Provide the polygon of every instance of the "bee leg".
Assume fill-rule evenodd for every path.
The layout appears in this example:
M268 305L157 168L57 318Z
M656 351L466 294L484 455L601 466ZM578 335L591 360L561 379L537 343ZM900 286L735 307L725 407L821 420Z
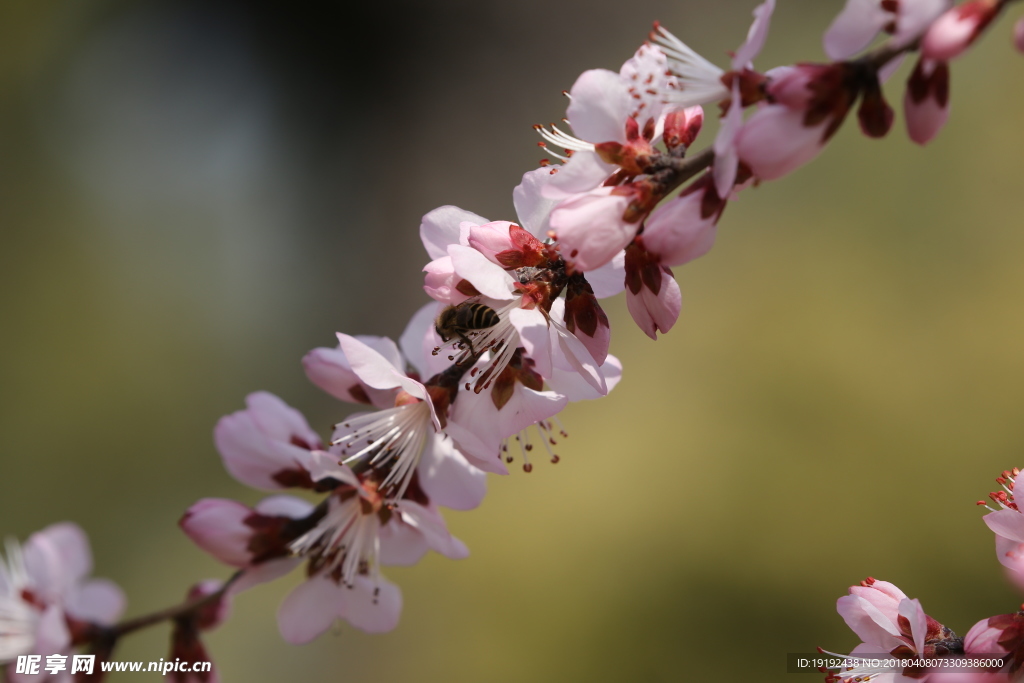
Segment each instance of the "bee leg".
M460 339L468 346L472 355L476 355L476 352L471 340L466 334L460 332L459 335Z

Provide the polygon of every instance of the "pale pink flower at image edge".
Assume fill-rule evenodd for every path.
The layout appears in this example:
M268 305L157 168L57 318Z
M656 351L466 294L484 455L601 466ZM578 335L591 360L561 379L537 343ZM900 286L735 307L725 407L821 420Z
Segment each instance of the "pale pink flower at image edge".
M23 546L13 541L8 541L6 562L0 562L0 663L14 660L18 655L31 654L47 655L65 653L71 645L71 622L109 626L116 622L124 609L126 601L122 590L109 580L87 578L92 568L92 556L87 537L80 527L69 522L52 525L30 536ZM42 680L64 683L70 683L71 677L69 670L42 677L18 673L8 670L12 683L25 683Z

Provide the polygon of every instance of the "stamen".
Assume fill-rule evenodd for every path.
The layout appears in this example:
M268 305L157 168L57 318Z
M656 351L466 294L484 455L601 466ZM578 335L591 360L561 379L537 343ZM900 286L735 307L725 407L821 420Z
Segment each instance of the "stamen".
M552 123L550 126L550 131L542 127L535 126L535 128L544 139L567 150L575 150L573 151L586 150L592 151L595 149L594 145L581 139L564 132Z
M390 470L381 485L381 489L397 490L392 497L399 498L404 494L422 454L432 426L429 406L424 400L394 408L352 418L345 423L346 428L356 427L351 433L342 435L332 441L332 445L341 446L342 462L357 471L363 471L368 468L381 471L390 466Z

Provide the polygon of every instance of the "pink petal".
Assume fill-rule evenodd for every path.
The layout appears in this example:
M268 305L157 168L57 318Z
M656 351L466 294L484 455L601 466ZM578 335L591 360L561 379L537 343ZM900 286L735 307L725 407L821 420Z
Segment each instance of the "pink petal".
M882 647L884 651L889 651L903 643L898 638L899 630L895 623L885 617L876 607L866 600L854 595L848 595L840 598L837 602L837 610L849 627L865 642Z
M233 500L208 498L198 501L189 508L178 523L182 529L198 546L224 563L238 567L248 566L252 556L247 546L254 531L243 522L253 513L251 509Z
M502 475L506 475L509 473L499 454L500 444L495 444L490 440L485 441L472 431L458 423L453 414L448 421L445 430L455 443L460 452L475 466L486 472ZM463 399L469 397L471 393L464 393L455 404L455 408L458 409Z
M338 333L339 344L353 370L363 383L370 387L379 389L400 388L416 398L428 399L425 387L420 383L410 378L377 351L349 335ZM432 401L427 400L435 426L439 426ZM451 248L464 248L452 246Z
M469 555L469 551L463 543L449 533L443 518L437 510L423 506L408 500L403 500L399 505L399 510L403 523L407 524L418 531L431 549L451 559L463 559Z
M309 470L311 478L315 481L332 478L362 490L359 480L348 466L340 463L338 458L335 454L321 451L314 451L311 458ZM336 437L348 433L343 425L339 425Z
M1015 47L1021 52L1024 52L1024 18L1022 18L1015 23L1013 37Z
M257 513L267 516L278 516L299 519L306 517L313 512L314 507L312 503L303 499L288 495L277 495L264 498L254 508Z
M85 532L76 524L69 522L64 522L51 525L31 535L24 545L24 557L26 568L32 579L35 589L43 594L44 599L51 601L60 601L75 583L88 576L92 568L92 555Z
M667 58L660 48L644 43L631 58L624 63L619 72L620 83L625 85L630 99L628 112L637 122L642 130L651 121L656 123L655 141L662 132L664 102L668 91L668 83L670 79L674 82L674 77L668 74Z
M618 294L625 288L625 250L617 253L609 262L602 266L586 273L586 279L593 289L595 296L599 299L609 298Z
M885 84L895 73L906 59L908 53L904 52L899 54L890 60L884 65L878 69L878 79L880 84Z
M71 616L77 619L104 625L112 625L119 619L125 608L127 602L124 592L112 581L105 579L91 579L78 587L68 598L65 605L66 612Z
M721 121L720 127L713 146L715 157L713 164L713 173L715 184L719 197L728 197L732 190L737 174L739 160L735 144L737 136L742 127L743 121L743 110L741 105L740 84L738 78L734 80L732 91L732 104L727 114Z
M496 258L496 254L506 251L516 249L509 235L510 222L504 221L498 221L470 228L468 241L469 246L483 254L488 260L497 265L502 266Z
M443 307L434 301L420 308L409 321L398 342L403 354L409 363L419 374L422 379L427 380L451 365L446 355L432 353L433 349L439 346L441 342L435 331L435 322Z
M304 562L304 558L294 557L284 557L266 561L246 570L240 579L233 583L228 592L232 596L256 586L283 577Z
M481 470L470 463L454 446L452 440L438 434L428 439L417 469L420 485L432 503L457 510L468 510L476 508L486 494L486 474Z
M575 135L588 142L597 143L609 141L626 142L625 131L625 122L633 107L626 87L617 73L603 69L593 69L585 72L579 77L570 90L571 100L567 110L567 115Z
M556 366L552 377L548 382L552 389L558 393L567 397L570 402L603 398L606 394L598 391L585 380L574 370L566 370ZM612 390L621 379L622 371L622 364L614 355L609 355L600 369L601 376L605 379L608 393Z
M552 391L536 391L523 386L517 383L513 391L513 395L505 406L499 412L501 433L511 436L539 422L547 420L563 410L569 401L566 397Z
M292 644L303 644L311 641L330 628L336 619L340 617L348 597L344 593L356 590L341 586L321 574L308 579L291 591L282 603L277 614L279 630L284 640Z
M379 530L380 553L379 560L382 565L391 566L412 566L419 562L430 549L423 534L413 527L403 522L397 514Z
M908 597L896 586L889 582L876 580L869 586L853 586L849 589L851 594L863 598L872 604L889 620L896 624L899 614L899 604Z
M589 335L581 329L578 324L573 333L580 341L598 364L602 364L608 356L611 335L610 330L610 326L598 322L594 330L593 336ZM551 377L551 369L549 369L546 377ZM544 373L540 373L539 368L537 368L539 373L545 376Z
M924 653L924 642L927 629L927 618L923 609L918 599L904 599L899 606L899 615L905 618L909 621L915 647L915 652L920 653Z
M552 353L553 365L556 369L571 370L575 372L594 389L604 395L608 393L608 385L598 365L584 345L570 332L566 328L564 324L565 316L565 298L558 298L553 303L549 312L549 327L552 337Z
M1022 562L1024 562L1024 544L1008 538L999 535L995 535L995 542L997 558L1002 565L1008 569L1016 571L1022 569Z
M347 402L364 403L367 398L373 406L380 408L392 407L394 403L394 389L380 390L365 386L351 369L343 352L337 348L331 349L322 347L310 351L302 360L307 377L317 386L337 399Z
M639 226L635 223L627 223L622 217L632 200L629 195L612 194L615 188L602 187L562 202L551 214L551 226L555 230L562 254L578 270L586 272L600 267L609 262L632 241Z
M825 33L824 40L825 51L832 60L842 60L852 56L866 47L874 38L893 18L892 14L883 10L879 0L847 0L845 7Z
M1024 543L1024 514L1015 510L1009 509L1004 509L991 513L987 514L982 518L986 525L996 534L1011 540L1017 543Z
M402 608L402 597L400 589L394 584L381 577L375 582L366 576L357 576L355 580L355 588L348 591L342 617L355 627L368 633L384 633L392 630L397 626Z
M64 612L56 605L51 605L45 609L36 627L34 651L44 654L43 662L45 665L45 655L60 653L70 646L71 640L71 635L68 629Z
M449 251L455 271L459 276L468 281L482 294L490 298L501 300L510 300L515 297L511 293L513 282L511 276L500 266L488 260L485 256L475 249L458 245L450 245Z
M557 324L553 321L551 326L552 334L557 336L557 352L552 356L557 356L572 366L581 377L597 391L607 395L608 389L606 381L589 351L580 341L561 324Z
M285 488L273 477L283 471L303 470L311 448L319 448L321 444L319 436L311 430L302 415L275 396L264 391L247 396L248 409L221 418L214 431L214 440L227 470L234 478L255 488L272 489Z
M705 218L701 216L703 192L698 191L668 201L657 208L646 221L642 237L644 249L658 256L664 266L680 266L707 253L713 245L717 234L716 222L717 214Z
M736 51L732 61L732 68L737 71L746 68L761 51L767 38L771 18L775 8L775 0L767 0L753 10L754 20L749 29L746 41ZM725 195L720 193L720 197Z
M549 227L549 216L557 201L544 196L543 192L546 185L554 180L561 172L552 175L551 169L542 167L528 172L523 175L521 183L513 189L513 203L521 226L540 240L544 240Z
M520 309L509 311L509 321L519 334L520 338L520 343L525 350L526 355L535 362L535 371L543 377L548 377L551 373L551 350L547 319L539 309Z
M914 0L910 2L900 2L895 31L892 43L894 47L901 47L916 39L952 5L951 0Z
M816 157L824 147L823 136L829 120L812 127L806 127L803 123L804 113L781 105L768 105L756 112L746 123L737 138L736 146L740 159L749 165L755 176L763 180L772 180L782 177Z
M420 236L428 255L433 259L441 258L447 255L447 247L452 244L467 244L462 239L461 224L465 222L477 225L488 223L487 219L454 206L442 206L430 212L423 217L420 228Z
M572 197L579 194L588 192L600 186L617 168L614 164L610 164L602 160L596 152L584 149L575 152L567 162L556 169L544 169L550 176L551 180L541 188L542 195L550 201L555 201ZM551 212L556 207L552 206L548 208L548 218Z

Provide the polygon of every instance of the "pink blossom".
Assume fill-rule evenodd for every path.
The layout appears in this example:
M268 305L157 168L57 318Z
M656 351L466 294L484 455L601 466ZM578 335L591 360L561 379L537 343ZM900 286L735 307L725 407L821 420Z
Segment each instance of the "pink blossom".
M1021 52L1024 52L1024 18L1020 18L1015 24L1014 27L1013 38L1015 47Z
M883 30L893 26L893 47L902 47L915 39L950 6L952 0L902 0L898 2L888 3L877 0L847 0L845 7L825 33L824 48L829 57L835 60L847 59L863 49Z
M854 659L859 655L873 655L875 659L864 659L840 669L830 676L831 680L851 681L872 680L906 683L922 678L925 672L918 668L891 668L897 656L901 659L912 659L917 656L931 657L944 655L958 648L960 641L953 632L926 614L917 599L910 599L893 584L868 578L858 586L851 587L849 595L841 597L837 602L837 610L847 624L863 642L849 653ZM893 658L876 658L879 653L891 653Z
M914 141L923 145L930 141L944 125L949 116L949 70L946 62L935 62L922 58L917 64L908 81L904 104L904 109L909 137Z
M285 495L265 499L254 510L230 500L206 499L194 504L181 519L181 528L202 548L229 565L247 570L233 588L233 593L262 582L278 578L308 558L310 579L287 598L278 616L283 636L291 642L306 642L327 628L335 619L344 618L358 628L375 632L396 625L401 602L397 589L380 576L379 566L415 564L430 548L455 560L467 556L467 547L448 533L438 509L417 489L411 491L412 498L388 499L373 479L361 479L329 453L317 451L310 456L309 475L313 481L330 486L330 496L318 506ZM307 604L304 598L312 592L330 599L320 604ZM318 631L297 622L301 612L311 624L323 625Z
M426 444L440 429L440 421L431 398L424 384L406 375L403 361L398 365L354 337L338 333L339 347L356 376L368 387L380 390L395 390L393 407L373 413L351 416L337 426L332 439L332 451L340 454L346 462L363 470L369 468L388 472L380 487L392 492L394 498L401 498L418 466Z
M947 62L965 51L996 16L1001 8L1001 4L990 0L969 0L946 11L930 26L922 41L921 48L923 57L931 60Z
M123 593L111 580L87 578L92 568L92 557L87 537L76 524L65 522L52 525L30 536L23 547L13 540L8 541L5 561L0 559L0 663L12 661L19 655L32 654L48 655L67 652L72 645L72 632L94 625L109 626L116 622L126 605ZM9 670L10 679L19 683L42 680L70 683L72 677L67 669L52 676L19 674Z
M632 176L643 174L650 156L655 153L653 146L661 137L666 116L674 107L666 107L665 102L675 84L675 79L667 73L667 61L664 53L657 47L645 43L622 67L618 73L603 69L586 70L576 81L569 92L570 102L566 115L573 134L567 133L553 124L547 129L539 125L534 127L545 141L540 143L565 164L549 172L552 176L542 189L542 194L549 199L565 199L597 189L614 173L619 171ZM565 150L565 156L550 149L549 143Z
M485 476L455 450L450 439L433 424L431 409L434 400L421 400L398 386L382 389L364 382L353 367L341 342L337 349L316 349L305 356L304 364L311 379L329 393L344 400L352 401L361 396L373 397L373 403L382 411L354 416L348 422L357 426L352 430L338 430L334 435L335 444L331 450L340 454L344 450L353 463L364 456L398 446L390 455L404 467L414 467L395 477L411 477L414 470L418 476L420 486L432 502L445 507L462 510L476 508L486 493ZM408 362L420 377L431 378L448 367L448 363L428 351L438 346L433 324L439 309L432 303L414 315L402 337L402 352L390 339L377 337L346 337L346 344L364 354L384 372L399 373L415 386L424 386L421 396L429 393L425 386L404 373ZM348 447L353 440L366 437L374 433L381 438L354 450ZM387 466L382 458L375 462L378 467ZM402 426L400 433L391 433L397 424ZM357 390L345 388L354 382Z
M493 309L500 322L492 326L478 331L471 342L477 351L488 350L482 361L471 373L473 391L479 393L490 389L493 382L502 374L518 348L523 347L525 356L534 364L535 371L542 377L549 378L552 365L552 355L561 342L550 335L551 319L543 310L548 301L545 283L519 283L500 266L488 260L480 253L469 247L450 245L448 249L456 269L456 273L471 283L483 295L481 301ZM464 363L475 351L459 339L454 338L436 348L435 354L450 346L459 350L450 357L457 363ZM563 343L583 346L577 338L563 326L562 331L573 339ZM592 364L594 358L583 349Z
M1024 587L1024 517L1015 501L1014 494L1015 481L1020 472L1017 468L1003 472L996 480L1003 490L988 494L990 499L997 505L998 509L985 505L984 501L979 501L978 505L983 505L992 512L982 517L985 523L995 535L997 557L1000 563L1009 570L1010 577Z

